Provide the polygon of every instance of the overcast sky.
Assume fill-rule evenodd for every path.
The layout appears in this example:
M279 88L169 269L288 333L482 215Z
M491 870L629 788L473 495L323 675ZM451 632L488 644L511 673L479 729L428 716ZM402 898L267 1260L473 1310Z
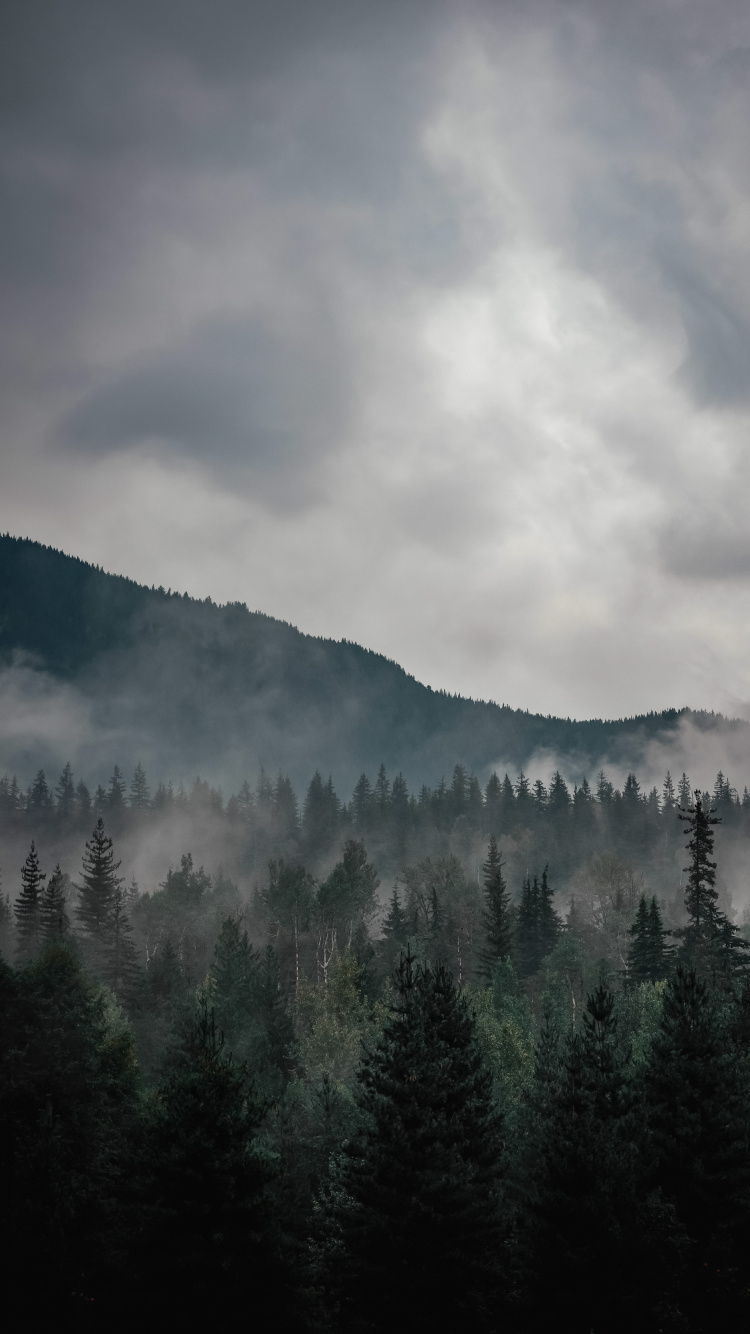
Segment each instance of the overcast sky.
M141 580L256 607L313 633L353 639L387 654L432 685L550 713L612 716L682 704L747 713L750 689L750 12L746 0L474 3L429 0L120 0L6 0L0 61L0 320L0 525Z

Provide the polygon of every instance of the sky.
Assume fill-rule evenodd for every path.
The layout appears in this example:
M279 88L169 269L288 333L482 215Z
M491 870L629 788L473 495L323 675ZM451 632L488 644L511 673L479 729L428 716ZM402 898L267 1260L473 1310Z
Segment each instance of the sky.
M5 0L0 78L0 530L36 539L141 581L260 609L310 633L357 641L385 654L431 685L544 713L612 717L685 704L750 717L750 6L737 0L482 1L478 0L210 0Z

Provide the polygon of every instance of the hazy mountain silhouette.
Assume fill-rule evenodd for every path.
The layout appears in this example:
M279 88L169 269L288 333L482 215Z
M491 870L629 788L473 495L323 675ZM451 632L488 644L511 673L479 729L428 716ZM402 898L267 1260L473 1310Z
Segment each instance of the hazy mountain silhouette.
M125 763L142 756L175 777L204 771L229 781L264 764L305 781L316 767L346 783L384 762L390 770L403 770L413 785L449 774L457 761L480 774L498 762L517 770L539 751L569 760L569 772L589 770L602 758L636 767L648 743L658 734L673 732L686 715L702 729L748 727L713 714L673 710L615 721L571 721L464 698L425 687L388 658L352 643L316 638L241 604L217 605L138 584L32 541L0 536L0 659L5 670L50 675L87 703L91 734L107 735L107 757L117 756Z

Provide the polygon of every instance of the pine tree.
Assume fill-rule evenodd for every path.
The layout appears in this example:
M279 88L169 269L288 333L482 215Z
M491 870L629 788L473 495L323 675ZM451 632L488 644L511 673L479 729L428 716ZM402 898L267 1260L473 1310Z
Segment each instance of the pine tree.
M690 807L693 795L690 781L684 770L678 784L678 806L684 810L686 810Z
M337 1214L345 1253L335 1255L330 1279L340 1288L343 1327L351 1331L387 1329L408 1308L408 1326L416 1332L445 1328L466 1319L474 1329L486 1324L500 1240L499 1201L502 1156L499 1117L493 1106L491 1076L484 1069L476 1041L474 1016L443 967L421 968L407 952L398 969L396 1002L375 1049L365 1055L358 1074L360 1106L366 1125L347 1153Z
M64 823L69 822L73 815L75 807L75 788L71 765L67 762L62 772L55 790L55 802L58 815Z
M41 895L40 918L41 938L44 945L60 943L67 937L70 929L70 922L67 910L67 893L69 885L69 877L62 870L58 863Z
M690 1329L738 1329L744 1327L742 1290L748 1281L747 1238L750 1225L750 1145L747 1132L747 1078L746 1053L737 1049L722 1013L722 1000L694 971L678 966L666 985L659 1027L652 1040L644 1074L644 1090L655 1169L652 1183L675 1209L687 1243L682 1306L690 1320Z
M497 962L511 956L513 944L513 917L510 899L502 872L504 866L494 833L490 838L487 859L483 868L483 878L485 897L485 908L483 917L486 945L482 957L483 972L487 977L491 977Z
M52 798L45 777L44 771L40 769L36 775L34 781L27 794L27 810L39 814L50 809L52 805Z
M408 943L409 929L406 915L403 911L396 887L394 886L387 914L383 923L383 936L381 946L382 965L387 974L391 973L397 965L399 956Z
M118 766L115 765L109 784L109 790L107 794L107 805L110 812L118 813L125 807L125 798L126 786L125 781Z
M494 770L487 783L484 796L484 828L487 833L498 835L501 831L501 784L497 774Z
M544 867L542 878L538 893L538 924L537 933L540 964L552 951L563 928L563 924L553 906L553 892L548 882L548 867Z
M131 808L142 811L147 810L150 805L150 793L145 772L139 761L134 772L130 787L130 804Z
M5 962L10 964L14 954L14 946L15 928L13 908L9 894L3 896L0 892L0 955Z
M42 942L42 924L41 920L42 898L42 883L47 877L40 869L38 855L33 840L30 851L21 870L22 889L13 909L16 922L16 952L18 961L24 963L31 959L38 951Z
M525 1329L613 1330L621 1334L643 1326L661 1294L669 1295L669 1227L658 1202L647 1197L642 1140L623 1046L618 1040L614 995L601 986L587 1000L582 1029L562 1042L548 1023L539 1044L535 1083L529 1100L519 1181L525 1201L525 1243L530 1252L530 1278Z
M87 820L91 811L91 799L89 790L82 778L76 788L75 800L77 816L83 820Z
M515 937L515 960L519 976L524 979L536 973L541 963L538 936L539 912L539 889L537 877L532 882L528 876L523 881L521 899L518 909Z
M662 791L662 814L665 819L670 819L674 814L677 802L674 785L669 769L665 776Z
M685 905L689 918L687 927L678 929L674 934L682 940L680 961L703 976L730 973L743 966L743 952L750 947L740 936L738 930L718 907L718 894L715 887L717 863L712 861L714 838L713 827L722 821L715 816L712 808L706 806L700 791L695 790L694 805L680 811L679 819L686 823L689 837L687 848L691 864L683 869L689 874L685 895Z
M294 1328L287 1302L291 1278L282 1265L269 1185L276 1171L270 1156L257 1149L257 1138L266 1108L257 1096L248 1069L227 1055L206 997L202 996L196 1020L191 1017L171 1069L154 1102L133 1173L133 1202L138 1219L137 1245L128 1259L129 1282L135 1310L147 1309L153 1319L228 1326L251 1291L254 1317L261 1327Z
M114 991L119 1001L125 1004L132 1002L136 991L138 972L137 953L132 938L132 930L126 908L127 896L119 880L114 890L107 921L101 970L102 978Z
M103 820L100 816L90 841L86 842L82 868L81 883L75 886L78 894L77 916L94 956L92 960L97 966L101 964L105 950L109 943L110 921L115 902L116 891L122 882L116 875L120 862L115 863L112 839L105 834Z

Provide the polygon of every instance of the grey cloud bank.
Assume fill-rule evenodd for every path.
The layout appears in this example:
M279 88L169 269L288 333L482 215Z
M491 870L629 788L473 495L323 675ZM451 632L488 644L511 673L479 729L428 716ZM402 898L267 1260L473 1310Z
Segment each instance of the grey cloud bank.
M745 5L653 4L172 5L11 5L0 77L1 309L0 524L141 579L260 607L311 632L357 640L386 653L429 684L553 713L612 716L681 704L737 710L750 698L748 442L750 155L750 16Z

